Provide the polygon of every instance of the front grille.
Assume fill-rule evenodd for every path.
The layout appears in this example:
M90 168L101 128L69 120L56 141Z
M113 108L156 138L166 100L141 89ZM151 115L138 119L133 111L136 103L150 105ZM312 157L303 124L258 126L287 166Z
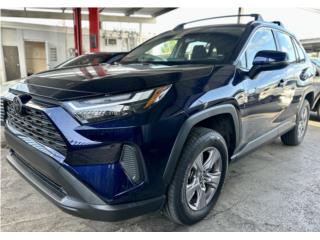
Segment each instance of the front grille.
M4 102L3 98L4 97L0 96L0 122L1 126L4 126L5 118Z
M39 110L32 108L24 106L24 112L22 115L18 113L14 110L12 102L8 100L6 107L6 116L9 124L13 127L27 136L42 144L51 148L59 152L64 155L66 154L67 148L66 144L63 138L52 123L45 113Z

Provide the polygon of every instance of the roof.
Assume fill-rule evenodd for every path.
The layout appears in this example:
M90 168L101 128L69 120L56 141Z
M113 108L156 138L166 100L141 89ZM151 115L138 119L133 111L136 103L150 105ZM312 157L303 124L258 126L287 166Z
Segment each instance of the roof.
M155 18L177 8L100 8L100 21L118 22L141 23L156 23ZM17 8L15 9L1 9L1 17L12 17L31 18L54 19L73 20L73 13L72 8ZM87 8L82 8L82 17L83 21L88 19L88 12Z

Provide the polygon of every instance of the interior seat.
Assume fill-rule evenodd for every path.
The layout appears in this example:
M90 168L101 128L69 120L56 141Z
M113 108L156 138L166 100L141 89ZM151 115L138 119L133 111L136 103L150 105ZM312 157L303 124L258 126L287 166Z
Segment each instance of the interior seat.
M205 47L202 45L198 45L194 46L194 47L192 51L191 58L192 60L197 59L203 59L207 58L207 53Z

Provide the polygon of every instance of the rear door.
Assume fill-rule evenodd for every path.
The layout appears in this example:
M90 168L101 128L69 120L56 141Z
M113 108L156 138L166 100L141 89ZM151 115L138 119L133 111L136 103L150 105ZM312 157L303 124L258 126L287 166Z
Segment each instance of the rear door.
M308 84L313 83L313 86L315 90L315 98L316 102L319 98L320 100L320 76L315 73L313 67L314 67L312 61L311 63L309 59L307 59L306 53L303 48L301 44L295 39L294 38L294 43L296 47L297 53L299 58L299 62L305 65L301 68L304 70L305 69L309 69L309 72L312 71L312 75L315 77L311 80L311 79L306 80L305 82L310 83ZM309 74L306 71L304 72L305 76Z
M309 84L307 79L312 76L306 76L312 72L310 72L309 65L306 61L304 54L300 55L293 37L282 31L275 30L275 33L280 51L286 52L288 55L290 64L284 69L283 82L283 90L281 98L281 111L278 117L277 116L277 121L294 121L296 116L298 105L306 85Z

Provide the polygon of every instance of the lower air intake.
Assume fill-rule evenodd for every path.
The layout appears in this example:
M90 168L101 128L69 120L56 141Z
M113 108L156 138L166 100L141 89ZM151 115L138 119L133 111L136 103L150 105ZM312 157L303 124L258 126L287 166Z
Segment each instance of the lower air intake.
M142 181L142 172L139 165L139 155L138 151L135 147L128 145L123 145L122 153L120 159L120 163L127 175L135 185Z

